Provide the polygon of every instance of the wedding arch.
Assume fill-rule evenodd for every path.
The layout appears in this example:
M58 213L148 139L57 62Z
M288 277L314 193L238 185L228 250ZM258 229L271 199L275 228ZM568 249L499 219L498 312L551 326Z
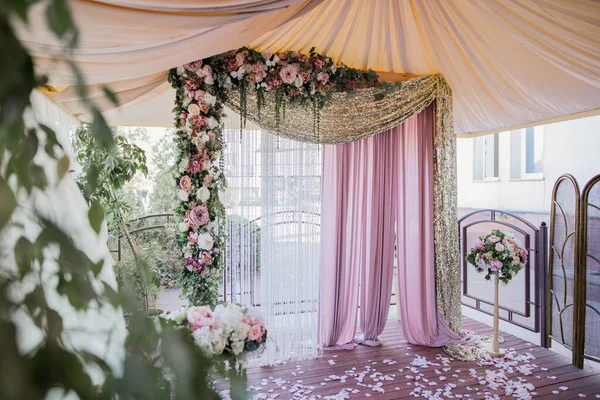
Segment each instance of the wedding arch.
M222 170L223 146L223 124L226 106L239 113L241 127L247 119L282 137L304 142L350 146L368 138L401 136L402 126L428 111L430 142L418 144L423 122L415 122L414 144L383 142L365 149L339 149L331 156L343 160L345 151L358 151L364 159L387 159L391 164L393 156L380 154L386 148L397 148L408 154L412 151L407 146L419 146L425 153L414 165L402 164L390 166L381 190L389 183L405 182L403 170L424 167L426 171L418 171L424 178L412 189L419 191L421 186L431 185L431 210L424 206L420 211L431 217L426 223L425 242L434 249L419 262L430 267L427 273L433 285L431 292L434 310L433 325L426 329L438 332L437 322L457 333L461 332L460 281L456 200L455 137L453 130L451 90L442 75L425 75L398 82L383 82L375 72L350 68L314 51L309 53L258 51L246 47L186 64L170 71L168 80L176 91L174 114L177 129L179 202L176 212L180 220L178 242L182 252L182 287L190 303L213 305L217 303L226 235L223 226L225 211L222 200L228 184ZM322 314L327 318L328 313L339 314L342 299L327 295L330 299L324 299ZM337 280L349 272L329 267L323 274ZM344 172L343 162L329 173L336 181ZM394 216L404 201L391 194L397 204ZM431 339L422 343L433 345L449 344ZM387 246L385 257L393 256L393 247ZM328 345L335 345L339 339L323 340ZM359 176L352 178L364 181L375 176ZM402 226L396 225L397 235L401 236ZM363 162L361 169L374 169ZM327 260L336 265L346 261ZM404 218L402 223L411 224L410 218ZM394 235L391 225L384 229ZM432 265L428 265L427 257L431 257ZM371 185L371 191L380 189Z

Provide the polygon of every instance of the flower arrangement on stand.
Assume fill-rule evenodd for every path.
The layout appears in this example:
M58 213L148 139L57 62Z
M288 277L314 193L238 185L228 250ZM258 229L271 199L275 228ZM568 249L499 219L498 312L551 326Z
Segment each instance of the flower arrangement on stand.
M230 303L228 304L220 304L212 309L206 306L183 307L179 310L161 315L162 318L183 329L188 329L194 342L206 356L215 360L229 376L231 385L236 385L235 391L232 386L232 398L245 398L246 382L246 371L248 359L248 354L263 350L267 339L267 331L263 321L251 308Z
M507 285L517 273L524 268L527 262L528 254L527 250L522 245L511 233L500 230L492 230L489 234L479 237L479 239L466 257L466 261L473 265L477 272L486 274L485 279L490 281L492 276L495 276L494 326L494 333L492 347L488 352L493 357L504 357L504 350L499 347L498 333L499 327L499 281Z
M245 121L246 94L250 89L256 92L259 110L267 92L274 92L277 120L284 119L286 105L312 104L315 115L331 101L333 92L348 92L357 87L372 86L381 88L374 96L384 97L388 88L401 84L379 82L377 74L373 70L364 71L337 64L329 57L316 53L312 48L308 55L292 51L285 52L259 51L245 47L184 65L170 70L169 81L176 92L174 113L177 132L178 160L179 167L176 182L179 188L180 205L175 210L179 224L178 243L182 253L182 265L181 286L190 304L215 306L218 300L218 286L222 268L221 253L226 231L222 228L225 218L225 210L222 199L226 193L227 184L221 170L221 159L223 150L222 123L224 116L224 104L232 91L239 93L241 116Z

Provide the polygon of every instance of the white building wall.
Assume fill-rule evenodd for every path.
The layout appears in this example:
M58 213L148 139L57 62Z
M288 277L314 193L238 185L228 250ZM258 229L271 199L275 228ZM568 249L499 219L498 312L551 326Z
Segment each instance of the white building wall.
M483 181L473 181L473 139L457 139L458 207L464 209L492 208L506 211L548 214L550 210L553 185L559 176L565 173L570 173L575 177L582 188L588 180L600 172L600 116L586 118L547 125L543 126L543 179L510 180L510 132L499 133L499 176L497 180Z

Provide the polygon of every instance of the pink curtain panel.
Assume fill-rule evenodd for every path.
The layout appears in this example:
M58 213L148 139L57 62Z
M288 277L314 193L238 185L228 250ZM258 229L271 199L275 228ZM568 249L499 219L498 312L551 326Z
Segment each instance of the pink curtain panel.
M392 289L395 240L398 265L398 286L397 291L404 337L412 344L437 347L443 345L462 342L462 338L451 330L436 309L433 228L433 138L435 126L435 105L432 104L423 111L388 131L351 143L324 146L322 206L322 264L321 309L323 344L324 348L353 348L359 313L361 337L355 342L372 346L380 344L378 337L384 329L388 314Z

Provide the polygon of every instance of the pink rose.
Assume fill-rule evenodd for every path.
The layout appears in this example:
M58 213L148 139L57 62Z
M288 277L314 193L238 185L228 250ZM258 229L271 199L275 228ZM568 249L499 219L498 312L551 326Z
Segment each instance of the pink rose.
M184 65L184 68L189 71L191 72L195 72L199 70L202 66L202 60L198 60Z
M321 83L323 84L328 82L329 78L330 77L328 73L324 72L321 72L317 74L317 80Z
M187 240L188 238L188 242L193 243L198 243L198 234L195 232L190 232L188 235Z
M198 101L199 102L205 97L206 93L206 92L202 90L198 90L194 92L193 91L193 96L194 100Z
M188 115L186 112L181 112L179 116L179 120L180 119L184 120L187 119Z
M201 265L206 266L210 266L212 262L212 258L210 254L208 252L204 251L202 251L199 256L199 258L198 260Z
M261 55L267 60L268 60L273 56L273 52L272 51L268 49L264 49L263 51L262 49Z
M213 177L209 175L206 175L203 181L203 185L208 188L211 186Z
M245 58L244 54L241 52L239 53L237 53L235 59L236 59L236 63L238 67L240 67L244 64Z
M194 328L192 329L197 329L205 326L211 328L214 326L215 322L214 316L209 308L205 306L195 306L188 309L187 317L189 324Z
M216 254L218 254L220 251L220 249L216 247L211 250Z
M303 71L299 73L304 83L308 82L310 79L310 74L307 72Z
M289 84L293 84L298 74L298 67L294 64L289 64L287 65L281 69L279 74L283 82Z
M189 222L191 227L195 228L204 225L209 222L209 214L207 208L203 205L197 205L190 211L189 218Z
M475 246L478 250L482 250L484 247L484 242L480 240L480 241L477 242Z
M325 64L326 63L322 60L320 59L316 59L318 60L315 60L315 64L318 68L322 68Z
M209 138L211 141L215 141L216 136L214 132L212 131L208 131L208 133L207 133L209 137Z
M192 189L192 183L190 177L186 175L184 175L180 180L180 186L182 190L189 191Z
M201 103L197 106L199 106L201 112L205 114L207 114L209 110L209 109L208 105L204 104L205 103Z
M261 342L263 334L262 329L260 325L253 325L248 333L248 339L252 341L254 341Z

